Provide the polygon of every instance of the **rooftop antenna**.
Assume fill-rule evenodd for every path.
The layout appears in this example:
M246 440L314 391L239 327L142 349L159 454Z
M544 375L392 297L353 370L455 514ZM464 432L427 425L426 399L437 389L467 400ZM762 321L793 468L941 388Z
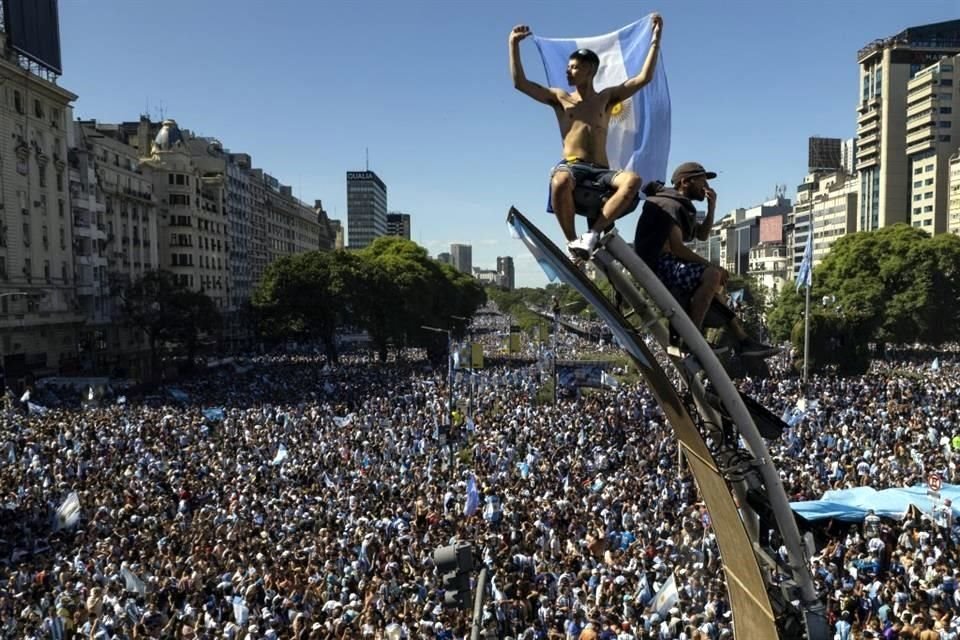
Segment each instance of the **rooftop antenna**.
M369 171L369 147L365 148L365 171Z

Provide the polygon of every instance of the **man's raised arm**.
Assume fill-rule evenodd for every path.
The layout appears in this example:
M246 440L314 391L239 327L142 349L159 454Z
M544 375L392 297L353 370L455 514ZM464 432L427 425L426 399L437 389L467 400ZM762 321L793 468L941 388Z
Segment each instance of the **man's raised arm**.
M637 75L628 79L622 84L612 88L610 104L615 104L631 97L644 86L649 83L653 76L659 55L660 41L663 24L663 18L658 14L654 14L652 21L652 32L651 45L647 57L641 70Z
M519 42L533 33L527 25L519 25L512 30L509 37L509 51L510 69L514 87L523 93L544 104L553 105L557 104L558 98L553 91L526 78L522 65L519 49Z

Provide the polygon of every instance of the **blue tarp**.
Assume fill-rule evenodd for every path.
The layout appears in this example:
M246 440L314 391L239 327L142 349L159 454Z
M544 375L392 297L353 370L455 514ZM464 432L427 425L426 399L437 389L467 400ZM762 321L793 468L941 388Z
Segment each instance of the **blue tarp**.
M844 490L827 491L821 500L790 503L793 511L807 520L812 521L831 518L849 522L858 522L863 520L868 510L872 509L878 516L902 520L911 504L928 515L934 509L934 498L928 494L928 485L922 484L907 488L892 488L879 491L870 487L860 487ZM960 485L943 484L939 492L940 496L939 501L950 500L954 518L960 516Z

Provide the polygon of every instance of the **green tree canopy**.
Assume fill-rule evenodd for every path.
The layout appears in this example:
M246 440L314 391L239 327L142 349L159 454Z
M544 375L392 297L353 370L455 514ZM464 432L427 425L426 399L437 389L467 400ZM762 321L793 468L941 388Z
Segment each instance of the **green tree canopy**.
M958 295L960 291L960 238L948 233L932 238L922 230L905 225L894 225L874 231L851 234L838 239L827 256L814 272L811 293L812 308L822 309L825 296L829 302L827 306L861 331L864 339L884 343L910 343L916 341L938 344L960 338ZM770 317L771 330L781 339L789 336L795 324L802 319L804 292L788 288L779 297L778 302Z
M175 274L163 270L147 271L139 278L124 288L121 294L121 308L127 325L143 331L147 336L151 351L152 373L159 371L158 352L159 346L164 343L181 344L185 349L192 364L200 338L218 333L221 326L221 317L213 301L205 293L193 291L178 283Z
M472 277L460 273L429 258L425 250L412 242L397 237L383 237L361 251L312 252L283 257L269 267L253 297L253 302L260 315L263 332L278 338L290 336L315 338L323 341L329 358L336 360L335 334L339 327L350 324L367 330L381 358L385 358L389 346L432 346L439 339L420 328L424 325L446 329L452 326L451 316L471 316L486 300L484 291Z

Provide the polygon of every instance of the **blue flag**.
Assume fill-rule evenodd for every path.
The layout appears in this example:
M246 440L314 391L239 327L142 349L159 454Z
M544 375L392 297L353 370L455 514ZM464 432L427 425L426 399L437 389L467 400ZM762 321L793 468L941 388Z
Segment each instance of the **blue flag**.
M465 516L470 517L475 514L479 506L480 499L474 475L470 474L467 479L466 484L466 498L463 512Z
M796 288L798 292L804 286L808 288L812 286L813 250L813 229L812 224L807 234L807 239L803 256L796 280Z
M651 81L632 97L612 107L607 139L607 152L611 168L631 170L640 175L644 183L654 180L666 180L671 131L671 113L669 91L661 54ZM653 17L648 16L613 33L593 37L553 38L533 37L544 64L548 86L559 88L568 88L566 72L570 54L581 48L591 49L599 56L600 64L593 86L598 91L617 85L640 73L651 45Z

